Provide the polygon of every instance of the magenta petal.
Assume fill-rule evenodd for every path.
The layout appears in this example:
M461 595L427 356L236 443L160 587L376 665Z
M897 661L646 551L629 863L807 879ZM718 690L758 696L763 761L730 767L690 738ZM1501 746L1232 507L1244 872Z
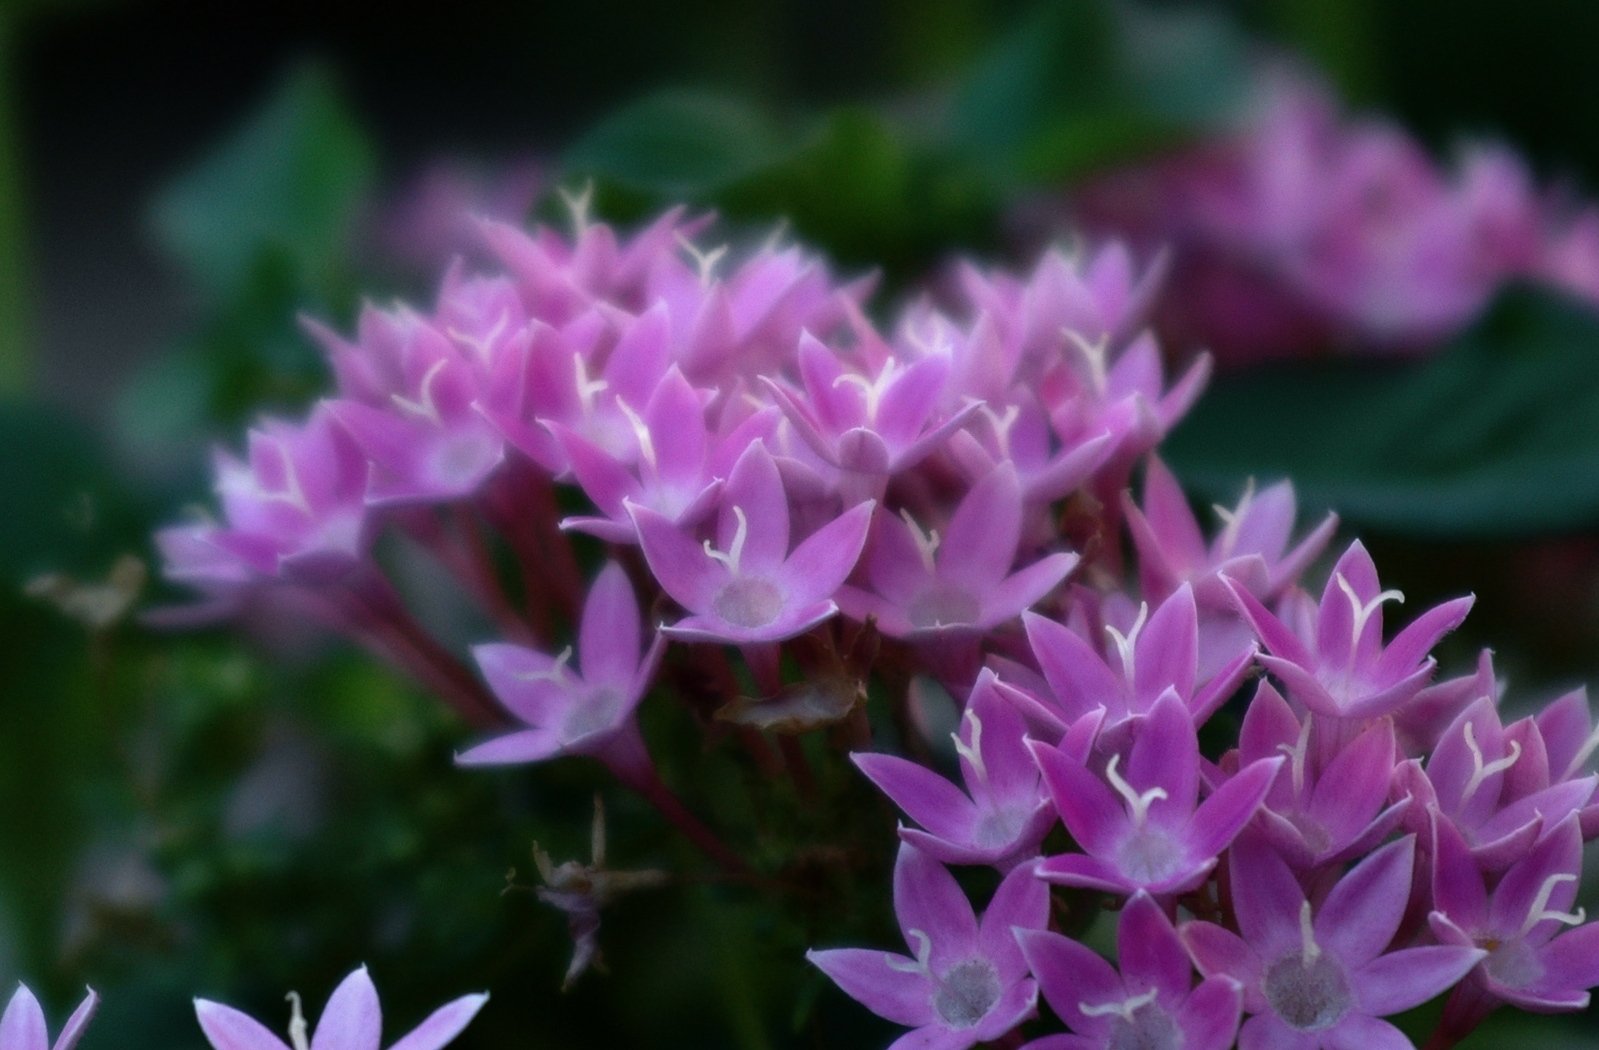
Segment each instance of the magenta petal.
M85 997L64 1025L54 1045L53 1050L74 1050L99 1006L99 997L92 989L88 989Z
M1234 887L1247 887L1247 891L1234 894L1233 901L1239 932L1263 958L1274 958L1300 943L1299 921L1305 895L1293 873L1266 843L1257 836L1249 835L1238 839L1229 856L1230 870Z
M1435 810L1430 813L1433 848L1432 855L1433 907L1463 931L1480 928L1487 920L1488 901L1481 872L1471 854L1468 846L1452 821Z
M1319 1050L1323 1047L1322 1032L1304 1032L1290 1027L1274 1013L1258 1013L1245 1021L1239 1032L1238 1050Z
M1599 985L1599 922L1594 922L1559 935L1542 948L1540 955L1545 969L1562 988L1577 990L1590 989Z
M1136 693L1141 698L1157 696L1166 688L1174 688L1181 697L1193 693L1198 664L1198 623L1192 588L1185 583L1153 611L1138 640L1134 671Z
M892 755L856 752L851 757L856 766L908 816L930 832L942 838L960 840L970 833L976 815L972 801L955 785L920 764Z
M466 1028L489 998L488 994L474 994L461 997L437 1009L418 1026L392 1046L389 1050L441 1050Z
M1555 827L1547 831L1527 854L1510 868L1495 887L1490 908L1489 929L1506 932L1520 930L1550 877L1563 874L1580 876L1582 869L1583 842L1576 815L1572 814ZM1578 878L1557 883L1540 903L1544 911L1566 912L1571 909L1578 891ZM1542 943L1562 928L1557 922L1547 920L1527 930L1527 939L1534 944Z
M585 601L578 640L579 665L584 681L591 685L610 685L624 689L630 688L638 668L641 645L641 625L637 601L625 571L617 562L609 562L592 584Z
M1377 1016L1396 1014L1420 1005L1441 994L1465 976L1487 954L1481 950L1451 946L1428 946L1401 950L1378 957L1358 969L1351 977L1361 1012Z
M1323 903L1315 919L1315 930L1318 940L1333 949L1348 967L1357 968L1378 956L1393 938L1408 902L1415 855L1415 837L1407 836L1384 847L1366 858L1339 881Z
M1345 841L1370 819L1386 798L1395 755L1392 723L1385 720L1373 724L1340 751L1319 777L1307 811L1312 818L1328 830L1334 843Z
M779 576L787 584L792 601L798 604L830 599L853 569L863 547L874 504L870 500L854 507L818 530L798 545L780 570Z
M1229 845L1258 810L1284 761L1279 757L1272 759L1261 759L1244 768L1220 786L1196 810L1190 826L1189 843L1194 853L1201 857L1214 857Z
M1399 633L1387 647L1377 661L1375 671L1379 679L1386 680L1404 675L1425 660L1438 641L1461 624L1474 604L1474 595L1449 601L1426 611Z
M1047 556L1007 577L983 595L979 623L991 627L1012 619L1037 603L1055 589L1078 564L1078 555L1069 553L1056 553Z
M744 568L753 573L770 572L780 565L789 550L789 504L777 466L764 443L754 443L740 456L726 481L722 495L722 510L718 520L716 546L723 552L729 551L738 528L734 508L738 508L746 518L746 533L742 555Z
M214 1050L289 1050L286 1044L253 1018L226 1005L197 998L194 1003L199 1025ZM0 1028L0 1035L6 1034Z
M1123 982L1109 962L1078 942L1056 933L1040 931L1017 931L1016 937L1029 969L1036 979L1048 1005L1077 1032L1092 1033L1107 1030L1110 1024L1104 1019L1083 1014L1079 1007L1082 1002L1092 1005L1121 1001L1127 997Z
M1082 848L1096 854L1104 854L1113 849L1129 821L1122 800L1079 761L1036 741L1028 745L1041 772L1051 798L1073 838Z
M1006 576L1015 558L1022 526L1022 506L1020 488L1014 468L1007 462L995 468L973 486L961 500L950 521L940 547L938 571L940 577L980 595Z
M1013 868L1002 881L980 921L979 940L981 951L997 968L1002 986L1020 980L1028 971L1017 943L1015 930L1043 930L1049 923L1050 898L1048 886L1036 876L1031 863L1023 863Z
M1039 863L1036 873L1040 879L1057 884L1099 890L1109 893L1125 895L1141 887L1126 876L1118 866L1095 856L1080 854L1062 854L1046 858Z
M1187 994L1192 982L1192 964L1174 928L1162 909L1147 893L1136 893L1122 911L1117 934L1118 962L1130 993L1139 994L1151 987L1158 989L1162 999L1177 999Z
M1304 667L1310 666L1310 656L1303 644L1284 623L1265 609L1258 600L1246 590L1229 579L1223 579L1240 612L1250 624L1268 650L1274 655L1289 663Z
M1203 536L1190 508L1187 496L1174 476L1157 456L1151 455L1146 463L1143 496L1143 515L1148 524L1151 536L1174 563L1173 567L1183 572L1191 571L1204 563L1207 554Z
M1175 823L1185 820L1193 812L1199 784L1199 748L1196 733L1186 706L1176 693L1168 689L1156 701L1147 715L1138 722L1137 734L1130 750L1124 775L1132 786L1140 792L1159 787L1166 796L1150 806L1150 815L1153 820Z
M698 610L708 607L719 589L728 579L725 569L708 557L703 547L663 516L647 508L629 504L628 509L638 533L639 543L651 573L664 590L675 600L686 608Z
M455 757L456 764L464 766L495 765L540 762L559 754L563 747L558 729L551 727L530 729L513 732L473 747Z
M311 1045L311 1050L378 1050L381 1036L381 1013L378 996L364 965L349 974L333 992L318 1021Z
M48 1039L45 1020L42 1009L36 997L25 985L19 985L10 1000L4 1013L0 1018L0 1049L9 1050L48 1050Z
M837 984L840 989L879 1016L898 1024L909 1026L930 1025L937 1019L932 1003L932 989L927 978L919 972L906 972L914 967L913 961L901 955L868 949L809 950L805 957Z
M1355 1014L1347 1016L1335 1027L1323 1035L1320 1045L1327 1050L1414 1050L1414 1045L1402 1031L1392 1024L1379 1018Z
M970 903L954 878L944 866L912 847L901 844L894 871L894 902L898 921L907 945L916 950L920 934L931 940L931 965L935 973L974 954L978 943L978 925Z
M1228 1050L1233 1044L1239 1024L1243 991L1238 983L1228 978L1213 977L1205 980L1189 995L1178 1018L1184 1039L1183 1050Z
M1067 627L1041 616L1029 613L1024 615L1023 621L1031 649L1047 682L1070 719L1074 719L1097 707L1109 705L1110 698L1118 698L1118 707L1126 685L1111 671L1087 643Z
M1259 1012L1267 1007L1261 991L1262 967L1259 956L1241 937L1229 930L1211 923L1192 921L1181 926L1179 935L1200 973L1208 977L1226 977L1244 986L1245 1008L1251 1012Z

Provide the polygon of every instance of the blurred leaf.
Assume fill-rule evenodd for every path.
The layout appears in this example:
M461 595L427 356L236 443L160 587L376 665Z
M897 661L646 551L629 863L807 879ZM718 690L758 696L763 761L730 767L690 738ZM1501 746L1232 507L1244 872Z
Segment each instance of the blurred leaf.
M754 107L725 96L702 92L661 92L632 103L602 121L571 147L566 159L570 170L622 183L627 186L664 195L699 199L767 164L785 148L785 138L774 122Z
M191 277L217 292L233 292L251 278L263 254L284 256L319 287L333 279L345 264L348 236L373 179L373 150L324 70L308 66L292 72L257 114L166 192L155 208L156 233L164 246L189 270Z
M1155 12L1102 0L1044 4L999 43L958 88L951 110L949 129L956 146L983 163L1002 182L1055 182L1110 164L1211 125L1231 114L1243 96L1247 67L1242 38L1214 12Z
M1165 449L1182 478L1208 496L1232 499L1247 476L1289 476L1306 504L1331 506L1353 522L1415 534L1480 538L1587 528L1599 523L1599 318L1587 306L1519 289L1506 294L1476 327L1426 361L1403 363L1351 360L1260 369L1218 379Z

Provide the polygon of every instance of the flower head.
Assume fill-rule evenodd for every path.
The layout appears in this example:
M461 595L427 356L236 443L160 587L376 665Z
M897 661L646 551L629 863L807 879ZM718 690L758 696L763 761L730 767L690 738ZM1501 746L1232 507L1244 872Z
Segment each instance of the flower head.
M380 1044L382 1018L377 993L364 966L349 974L332 993L313 1032L309 1034L298 995L290 993L292 1008L287 1044L253 1018L224 1004L196 998L195 1010L202 1030L214 1050L376 1050ZM390 1046L390 1050L439 1050L449 1044L470 1022L488 999L487 994L466 995L439 1008L422 1023Z

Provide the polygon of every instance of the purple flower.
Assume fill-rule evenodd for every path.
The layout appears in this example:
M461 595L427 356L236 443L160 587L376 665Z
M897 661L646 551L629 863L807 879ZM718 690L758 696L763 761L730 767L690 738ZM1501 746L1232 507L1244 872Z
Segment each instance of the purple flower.
M664 643L659 634L644 648L638 604L624 570L613 561L602 570L588 593L578 637L576 667L571 646L554 656L509 643L479 645L473 652L496 698L527 727L474 747L456 758L460 765L484 765L536 762L564 754L586 754L599 759L623 776L639 772L638 763L647 763L633 713L657 670Z
M367 513L364 503L368 463L325 404L317 407L303 424L268 418L249 434L247 461L219 452L216 457L217 485L226 524L175 525L157 536L170 577L204 587L237 584L265 578L325 579L350 567L364 554L367 537Z
M1385 808L1396 755L1392 722L1378 719L1326 758L1319 738L1329 730L1309 713L1301 720L1271 684L1262 682L1243 719L1237 759L1241 766L1276 755L1286 755L1288 761L1279 772L1257 818L1258 826L1288 863L1298 871L1344 861L1372 850L1397 827L1411 801L1407 796Z
M1087 713L1104 708L1107 729L1151 710L1156 701L1170 689L1187 704L1195 722L1200 724L1238 688L1255 654L1252 644L1245 641L1239 650L1213 660L1222 667L1205 682L1199 682L1200 644L1198 614L1192 589L1185 583L1152 611L1143 605L1125 631L1106 624L1110 652L1104 658L1072 628L1029 612L1022 616L1030 645L1055 703L1037 706L1035 714L1062 727Z
M1142 889L1156 895L1183 893L1200 885L1216 865L1219 855L1255 814L1284 759L1277 757L1254 762L1223 783L1197 809L1200 757L1196 731L1187 709L1173 692L1166 692L1139 723L1128 755L1112 754L1100 777L1075 757L1034 742L1029 743L1060 817L1083 853L1047 857L1038 867L1038 876L1049 881L1127 895Z
M214 1050L299 1050L377 1050L380 1044L382 1018L377 993L364 966L347 976L330 997L313 1034L308 1038L308 1026L303 1016L298 995L290 993L292 1009L288 1045L252 1017L223 1004L197 998L194 1005L201 1028ZM485 994L463 996L441 1007L410 1032L391 1045L389 1050L440 1050L464 1030L489 997Z
M1009 465L1001 465L969 490L956 509L943 536L916 523L906 511L899 517L880 509L863 564L873 592L845 585L838 593L838 601L845 614L859 621L875 616L880 631L893 638L922 638L951 631L985 632L1017 616L1058 586L1079 560L1074 553L1050 554L1011 574L1022 529L1023 503L1017 476Z
M1249 588L1261 601L1271 601L1295 581L1320 554L1336 530L1338 517L1331 513L1294 548L1288 548L1297 512L1293 485L1285 480L1255 493L1252 482L1235 508L1215 508L1224 525L1208 545L1177 480L1157 457L1151 456L1146 465L1142 509L1124 493L1123 501L1130 533L1137 551L1141 592L1160 600L1186 582L1193 585L1199 603L1230 609L1230 597L1220 581L1224 575Z
M919 463L978 409L972 403L940 419L934 415L949 369L948 358L934 354L905 364L890 357L873 378L844 369L837 353L807 334L800 338L797 362L806 397L802 400L787 388L768 379L764 383L800 437L819 457L845 474L860 476L868 495L880 496L888 477Z
M1014 705L999 695L992 671L983 670L975 684L955 739L965 791L919 764L892 755L856 753L851 758L869 779L925 830L901 827L901 838L944 864L991 864L1004 869L1034 855L1056 817L1042 786L1038 769L1024 746L1025 724Z
M43 1011L37 999L25 985L19 984L0 1019L0 1050L74 1050L98 1007L98 995L92 990L88 990L86 996L62 1028L54 1044L50 1043Z
M1462 712L1446 731L1423 768L1420 759L1401 763L1395 774L1395 789L1414 795L1410 816L1413 828L1425 833L1427 816L1435 814L1453 823L1471 849L1477 863L1490 870L1499 871L1524 854L1543 833L1590 802L1599 778L1594 775L1548 784L1542 739L1531 719L1524 719L1507 728L1502 725L1492 697L1482 697ZM1514 789L1523 785L1533 789L1523 793Z
M1536 1012L1582 1010L1588 1006L1591 988L1599 984L1599 924L1582 925L1587 915L1581 907L1571 911L1579 888L1582 863L1582 837L1575 817L1570 815L1505 872L1489 895L1482 872L1460 834L1448 820L1434 820L1433 909L1429 919L1434 933L1444 943L1481 948L1487 952L1474 975L1488 996Z
M1236 981L1224 976L1208 977L1194 988L1192 963L1174 927L1153 898L1140 891L1122 909L1117 938L1119 973L1099 955L1067 937L1045 931L1017 931L1019 945L1048 1004L1076 1035L1046 1037L1029 1044L1029 1050L1122 1050L1126 1048L1182 1048L1186 1050L1228 1050L1233 1044L1240 1018L1241 990Z
M867 949L810 950L806 957L848 994L885 1019L914 1029L893 1044L892 1050L960 1050L1001 1037L1035 1014L1037 991L1012 930L1037 930L1047 926L1049 892L1026 864L1016 867L1005 878L979 921L953 877L941 865L909 845L901 845L894 873L894 900L898 921L912 956Z
M1024 388L1015 388L1001 400L982 404L969 426L951 435L946 449L968 477L979 480L1006 462L1015 470L1024 500L1033 505L1053 502L1070 494L1093 476L1116 450L1109 432L1079 434L1070 442L1059 440L1035 394Z
M1559 697L1535 717L1535 724L1544 746L1549 780L1553 783L1582 779L1584 773L1595 771L1595 757L1599 752L1599 725L1594 722L1585 689L1579 688ZM1582 832L1585 839L1599 837L1599 789L1581 810Z
M1324 590L1314 622L1314 643L1300 637L1239 584L1227 581L1240 610L1254 627L1270 654L1259 657L1260 663L1288 684L1290 695L1318 714L1353 719L1373 718L1396 711L1417 694L1432 674L1436 661L1428 654L1440 638L1461 624L1475 599L1469 595L1431 608L1400 632L1385 648L1383 643L1382 604L1404 600L1401 592L1381 589L1373 562L1358 540L1341 556Z
M781 641L799 634L837 613L833 597L852 570L864 543L874 503L862 503L820 528L789 552L790 507L776 464L763 444L755 443L740 457L723 487L715 541L699 542L655 511L629 506L649 568L666 592L692 614L662 630L674 638L741 644Z
M1357 865L1314 907L1285 863L1259 838L1246 836L1232 849L1229 859L1238 927L1242 935L1207 922L1187 922L1180 932L1202 974L1229 976L1244 985L1244 1010L1251 1015L1240 1032L1240 1050L1343 1050L1350 1047L1399 1048L1412 1046L1399 1030L1380 1018L1408 1010L1435 997L1465 976L1487 953L1457 946L1423 946L1388 952L1409 900L1415 841L1411 836L1384 846Z

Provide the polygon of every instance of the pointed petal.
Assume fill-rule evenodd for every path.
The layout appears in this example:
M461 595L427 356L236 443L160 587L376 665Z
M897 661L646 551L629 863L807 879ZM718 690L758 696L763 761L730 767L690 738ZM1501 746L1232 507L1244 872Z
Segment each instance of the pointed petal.
M1174 568L1185 574L1204 564L1207 554L1202 533L1191 509L1186 495L1172 473L1157 456L1151 455L1146 463L1143 497L1143 516L1147 520L1151 537L1158 545Z
M1137 733L1129 753L1125 773L1128 782L1140 793L1157 787L1164 791L1166 798L1154 801L1149 811L1152 820L1173 825L1181 824L1194 812L1199 780L1199 747L1195 730L1185 705L1175 692L1167 691L1159 697L1146 717L1139 721Z
M1544 911L1569 912L1578 893L1582 865L1583 843L1577 817L1571 814L1543 835L1530 851L1507 871L1494 890L1490 907L1489 929L1507 933L1520 930L1549 878L1561 875L1578 876L1555 884L1541 904ZM1526 936L1530 943L1541 944L1563 928L1556 920L1544 920L1528 930Z
M1243 939L1233 932L1215 924L1191 920L1180 928L1179 935L1199 972L1208 978L1226 977L1243 985L1245 1008L1251 1012L1258 1012L1266 1007L1261 990L1262 968L1259 956Z
M1136 695L1145 702L1160 695L1167 688L1174 688L1179 696L1186 697L1192 694L1198 667L1198 627L1197 612L1191 587L1185 583L1152 613L1137 641L1134 674Z
M440 1050L447 1045L466 1028L489 998L487 993L463 996L446 1004L435 1011L413 1030L394 1044L389 1050Z
M381 1012L376 991L364 966L350 973L333 992L318 1021L311 1045L311 1050L378 1050L381 1031Z
M782 566L778 575L787 585L791 600L797 604L829 600L851 573L860 555L875 503L867 500L817 530L798 545Z
M99 996L91 989L87 989L85 997L63 1027L52 1050L74 1050L99 1006Z
M559 733L554 727L531 729L513 732L478 745L456 756L456 764L464 766L499 765L540 762L562 753L562 746Z
M952 875L940 864L910 846L901 844L894 872L894 902L898 921L907 943L914 951L918 946L918 932L931 942L931 963L935 972L941 972L944 966L968 958L977 949L978 925L970 903Z
M1205 980L1191 993L1183 1005L1178 1021L1183 1033L1183 1050L1228 1050L1233 1044L1239 1026L1242 996L1242 991L1239 983L1227 978L1212 977Z
M972 801L952 783L918 763L887 754L857 753L850 756L857 767L912 820L939 837L959 841L968 837L976 816Z
M1045 678L1068 718L1072 720L1100 706L1122 707L1125 685L1085 641L1068 628L1044 617L1029 613L1024 615L1023 620L1031 649Z
M1245 1021L1239 1032L1238 1050L1322 1050L1322 1033L1304 1032L1290 1027L1274 1013L1258 1013Z
M43 1011L36 997L26 986L19 984L0 1019L0 1049L9 1050L48 1050L48 1039Z
M1284 623L1266 609L1253 595L1230 579L1223 579L1226 586L1240 612L1253 628L1269 652L1285 661L1303 667L1310 667L1310 656L1303 644Z
M723 489L722 508L717 527L717 548L724 552L729 551L737 531L737 520L732 508L740 508L746 519L746 532L742 553L742 567L753 573L769 572L781 564L788 552L790 509L778 467L763 442L751 445L734 465Z
M1236 889L1233 900L1239 933L1262 958L1274 958L1301 943L1300 917L1305 895L1291 870L1259 836L1247 835L1236 841L1229 855L1229 867L1232 884Z
M1054 553L1019 570L988 590L982 597L979 625L990 629L1014 618L1030 608L1054 590L1079 563L1078 555L1070 553Z
M1018 981L1026 975L1027 967L1018 947L1015 930L1044 930L1049 924L1050 897L1048 885L1036 876L1033 863L1023 863L1013 868L1002 881L980 921L979 941L982 952L997 968L1002 986Z
M1547 974L1558 975L1555 979L1560 987L1573 990L1585 990L1599 986L1599 922L1587 924L1556 937L1541 949L1540 956Z
M1218 788L1195 811L1189 833L1189 846L1197 857L1214 857L1227 847L1239 834L1258 810L1284 762L1282 756L1272 759L1261 759L1242 769Z
M642 632L638 604L627 575L618 562L608 562L591 587L584 604L578 642L579 667L585 683L591 685L609 685L629 690L639 667Z
M1351 976L1360 1009L1365 1013L1384 1016L1409 1010L1441 994L1465 976L1487 954L1481 950L1452 946L1429 946L1405 949L1380 956L1361 967Z
M1070 853L1047 857L1037 866L1037 876L1045 881L1058 884L1098 890L1119 895L1126 895L1142 887L1122 872L1119 866L1092 855Z
M1465 619L1475 601L1475 596L1467 596L1446 602L1426 611L1401 631L1382 653L1376 664L1376 675L1383 681L1399 678L1408 674L1425 659L1441 638L1456 629Z
M978 594L984 593L1005 577L1014 561L1022 523L1021 491L1014 468L1007 461L991 471L968 491L955 510L940 547L938 576Z
M1415 837L1407 836L1378 850L1356 866L1336 884L1322 905L1315 919L1315 933L1320 942L1332 948L1349 968L1359 967L1378 956L1394 937L1409 900L1415 856Z
M1379 1018L1355 1014L1351 1014L1323 1036L1321 1046L1328 1050L1414 1050L1414 1045L1404 1033L1392 1024Z
M1089 853L1105 854L1113 850L1129 820L1122 800L1080 762L1051 747L1032 741L1027 744L1041 772L1050 796L1074 840Z
M927 978L920 973L906 971L914 965L911 959L893 953L864 949L809 950L805 957L837 984L840 989L876 1014L897 1024L909 1026L931 1025L937 1018L932 1002L933 990Z
M1126 988L1113 967L1096 953L1074 940L1052 932L1029 930L1016 932L1016 938L1029 969L1036 979L1046 1001L1052 1009L1076 1031L1087 1034L1108 1030L1110 1026L1103 1018L1084 1014L1078 1004L1097 1005L1122 1001L1126 996Z
M289 1050L286 1044L253 1018L226 1005L197 998L194 1003L199 1024L214 1050Z
M667 594L685 608L698 612L709 608L715 595L728 578L725 568L708 557L702 546L659 513L630 503L628 509L638 533L640 546L651 573Z
M1332 841L1341 842L1351 837L1372 818L1386 799L1395 757L1395 745L1391 721L1383 720L1373 724L1340 751L1319 777L1307 809L1312 818L1328 830Z
M1488 900L1481 873L1463 837L1448 818L1434 810L1430 813L1432 829L1432 871L1433 907L1463 931L1480 928L1487 919Z
M1179 999L1188 993L1192 983L1192 963L1172 924L1158 904L1146 893L1138 892L1122 910L1117 933L1118 963L1130 994L1140 994L1150 988L1158 989L1161 999Z

